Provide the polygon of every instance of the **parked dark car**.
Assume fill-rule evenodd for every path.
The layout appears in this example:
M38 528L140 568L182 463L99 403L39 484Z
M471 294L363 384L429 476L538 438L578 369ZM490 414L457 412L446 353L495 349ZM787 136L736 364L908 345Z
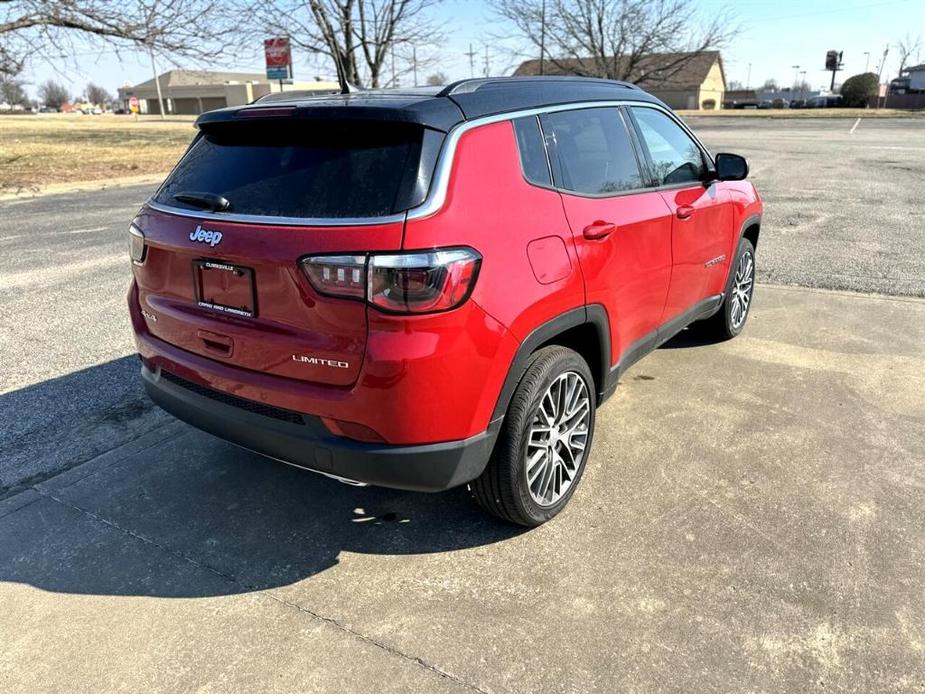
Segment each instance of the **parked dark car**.
M834 108L843 106L843 99L841 95L827 95L825 96L818 96L811 99L808 108Z

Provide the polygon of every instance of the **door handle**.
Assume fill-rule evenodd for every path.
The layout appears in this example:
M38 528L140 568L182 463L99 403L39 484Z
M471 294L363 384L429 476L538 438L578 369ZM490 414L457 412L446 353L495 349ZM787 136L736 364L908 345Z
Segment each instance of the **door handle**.
M676 210L676 215L680 220L685 220L691 217L695 213L695 208L689 205L680 205Z
M616 230L616 225L613 223L597 220L583 229L583 237L590 240L597 240L604 239Z

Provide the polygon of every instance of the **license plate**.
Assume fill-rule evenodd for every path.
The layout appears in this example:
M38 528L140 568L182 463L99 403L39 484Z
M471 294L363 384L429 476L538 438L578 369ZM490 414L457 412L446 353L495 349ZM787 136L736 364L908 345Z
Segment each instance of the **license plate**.
M195 260L193 266L197 296L197 303L201 307L229 314L246 317L254 317L256 313L256 294L253 269L215 261Z

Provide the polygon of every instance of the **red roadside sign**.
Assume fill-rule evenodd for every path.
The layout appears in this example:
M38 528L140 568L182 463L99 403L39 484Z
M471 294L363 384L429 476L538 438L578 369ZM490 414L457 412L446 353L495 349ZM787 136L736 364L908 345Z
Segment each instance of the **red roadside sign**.
M268 79L286 79L291 78L291 67L292 63L289 39L286 37L277 37L264 40L264 46L266 69Z

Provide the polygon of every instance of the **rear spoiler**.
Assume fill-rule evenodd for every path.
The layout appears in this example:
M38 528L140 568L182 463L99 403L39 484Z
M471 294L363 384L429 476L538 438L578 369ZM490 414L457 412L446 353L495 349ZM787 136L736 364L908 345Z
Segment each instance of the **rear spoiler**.
M328 121L373 121L417 124L447 133L454 125L464 120L460 111L450 99L434 98L417 101L411 104L395 103L390 99L363 98L362 94L315 97L308 102L296 103L277 102L219 109L201 114L195 122L196 128L207 129L214 124L256 120L287 120L298 119Z

